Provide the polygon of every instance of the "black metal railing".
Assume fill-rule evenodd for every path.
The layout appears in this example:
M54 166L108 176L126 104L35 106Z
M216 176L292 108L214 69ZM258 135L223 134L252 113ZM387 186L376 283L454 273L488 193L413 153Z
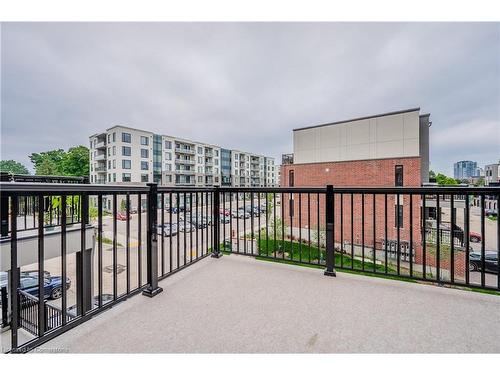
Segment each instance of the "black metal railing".
M151 298L162 291L157 282L210 255L217 258L224 254L238 254L287 263L312 265L323 268L326 275L333 276L340 269L500 291L498 264L500 225L484 216L484 200L486 195L500 200L500 188L430 187L409 188L271 187L252 188L208 187L167 187L154 184L142 185L41 184L9 182L1 185L1 202L7 202L9 210L2 210L2 222L7 224L7 233L1 239L10 253L10 282L8 286L12 352L26 351L85 321L109 307L139 292ZM33 202L34 232L23 231L24 200ZM29 332L35 337L27 342L20 342L18 328ZM50 204L58 208L57 225L50 222ZM477 196L483 205L475 208L469 204ZM73 221L71 209L78 211L78 220ZM67 293L68 288L75 288L76 293Z

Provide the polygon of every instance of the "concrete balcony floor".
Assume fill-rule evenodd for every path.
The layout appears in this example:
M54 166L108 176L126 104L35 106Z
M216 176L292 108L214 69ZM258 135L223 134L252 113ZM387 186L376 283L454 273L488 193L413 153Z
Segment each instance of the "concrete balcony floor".
M339 272L336 278L325 277L319 269L272 263L235 255L225 256L219 259L207 258L162 281L163 293L151 299L139 294L41 346L48 351L52 348L71 352L104 353L118 352L127 353L177 352L184 353L295 353L436 352L500 352L500 296L356 275Z

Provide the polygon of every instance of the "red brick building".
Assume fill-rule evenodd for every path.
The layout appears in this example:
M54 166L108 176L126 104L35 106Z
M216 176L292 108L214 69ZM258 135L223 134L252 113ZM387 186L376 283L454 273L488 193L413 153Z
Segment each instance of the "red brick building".
M428 181L429 167L429 114L420 114L419 108L405 110L297 129L293 131L294 153L285 158L281 170L281 186L312 187L331 185L335 187L392 187L396 186L417 187ZM421 200L419 196L413 195L410 209L410 195L399 195L399 207L397 195L369 194L335 194L335 243L349 248L350 244L372 248L375 240L376 251L385 249L385 239L395 255L399 224L399 242L408 247L410 239L410 210L412 212L414 262L422 263ZM318 230L317 195L294 194L291 198L294 206L290 219L290 197L284 197L285 223L298 232L298 228ZM320 195L319 214L319 229L323 229L325 224L324 197ZM407 248L400 253L403 260L407 258L409 252ZM427 265L433 265L432 255L428 255ZM311 208L311 217L308 217L308 203ZM301 218L299 226L299 210Z

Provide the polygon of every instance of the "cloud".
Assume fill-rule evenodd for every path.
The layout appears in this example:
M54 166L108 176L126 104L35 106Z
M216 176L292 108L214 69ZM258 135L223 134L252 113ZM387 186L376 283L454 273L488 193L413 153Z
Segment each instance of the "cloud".
M488 23L140 23L8 23L2 25L1 41L2 113L1 144L2 159L13 158L29 165L28 153L88 143L88 135L116 124L121 124L275 156L292 151L292 128L418 106L432 115L431 142L431 162L434 169L451 174L454 160L473 159L484 165L500 158L498 132L500 127L499 60L500 24Z

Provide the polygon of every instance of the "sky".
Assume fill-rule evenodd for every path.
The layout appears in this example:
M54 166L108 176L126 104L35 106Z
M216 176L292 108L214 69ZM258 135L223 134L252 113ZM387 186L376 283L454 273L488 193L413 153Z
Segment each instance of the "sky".
M431 112L430 149L431 168L452 176L454 161L475 160L481 166L498 161L500 157L500 23L2 23L1 31L1 158L18 160L32 170L28 155L35 152L88 144L88 136L115 125L123 125L276 157L279 165L283 153L292 153L292 129L307 126L416 107L423 113Z

